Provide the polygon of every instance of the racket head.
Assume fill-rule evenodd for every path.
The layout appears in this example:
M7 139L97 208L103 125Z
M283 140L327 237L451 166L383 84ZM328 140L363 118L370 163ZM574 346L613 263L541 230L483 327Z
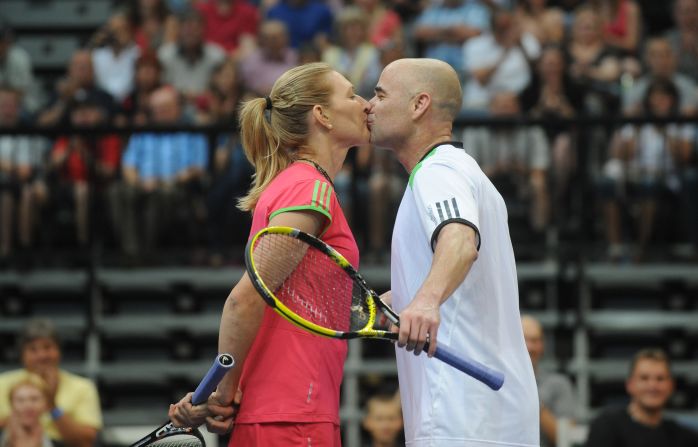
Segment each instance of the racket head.
M344 339L364 337L395 339L396 335L385 328L376 328L378 304L379 299L349 262L332 247L314 236L290 227L267 227L255 234L248 243L245 252L245 260L247 271L255 287L267 304L293 324L322 336Z
M179 428L174 426L171 422L168 422L134 443L129 447L143 447L147 446L170 447L207 447L203 436L197 428L187 427L183 427Z

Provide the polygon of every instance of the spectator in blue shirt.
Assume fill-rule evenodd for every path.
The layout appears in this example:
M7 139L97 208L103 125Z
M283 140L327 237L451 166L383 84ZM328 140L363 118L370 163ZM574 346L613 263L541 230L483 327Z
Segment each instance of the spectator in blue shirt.
M282 0L268 11L267 16L268 21L274 19L283 22L286 26L289 32L290 42L292 47L297 49L306 44L312 44L318 46L318 48L325 48L332 31L333 23L333 17L330 8L323 2L316 0Z

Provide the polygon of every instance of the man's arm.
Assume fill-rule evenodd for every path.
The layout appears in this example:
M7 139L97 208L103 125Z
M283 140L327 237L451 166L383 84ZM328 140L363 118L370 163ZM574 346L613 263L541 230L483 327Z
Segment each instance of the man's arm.
M400 314L400 323L398 345L414 351L415 355L420 354L429 335L430 343L428 355L433 356L435 352L437 343L437 333L440 321L440 305L461 285L478 255L477 246L477 235L474 229L467 225L459 223L450 223L442 228L438 237L429 274L411 302Z

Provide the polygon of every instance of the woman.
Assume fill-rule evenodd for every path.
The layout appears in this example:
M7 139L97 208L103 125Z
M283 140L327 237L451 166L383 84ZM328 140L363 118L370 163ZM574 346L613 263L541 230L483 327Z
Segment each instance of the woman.
M185 426L197 425L206 421L210 432L229 433L235 420L230 446L341 445L339 426L339 393L347 347L344 341L319 338L295 327L268 308L255 290L246 274L233 289L224 306L219 337L219 351L233 354L237 365L229 372L205 405L191 407L189 394L170 408L169 415L174 424ZM368 102L355 94L352 84L326 64L314 63L290 69L276 81L269 97L253 99L243 105L240 116L241 136L247 157L255 167L254 182L247 195L239 200L239 208L254 213L250 235L267 226L291 226L320 237L340 252L354 265L358 265L358 249L333 190L332 180L340 170L350 147L367 143L370 137L367 122ZM312 199L316 187L329 192L330 200L322 205ZM239 410L232 403L240 402Z
M562 43L564 36L564 16L562 12L559 8L551 7L547 6L547 0L520 0L517 5L515 11L516 20L520 23L523 32L527 32L536 37L541 44Z
M9 392L9 400L11 412L3 432L0 437L0 447L52 447L53 443L46 435L41 424L41 416L48 411L48 389L44 381L37 376L29 375L12 386Z

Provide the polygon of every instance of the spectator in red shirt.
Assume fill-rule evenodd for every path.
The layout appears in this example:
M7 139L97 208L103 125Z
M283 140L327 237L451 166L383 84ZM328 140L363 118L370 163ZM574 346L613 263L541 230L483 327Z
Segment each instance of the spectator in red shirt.
M205 40L222 46L227 52L234 53L239 48L245 39L253 39L258 30L259 20L259 14L257 8L245 0L208 0L198 2L195 7L200 13L204 20L205 26Z

